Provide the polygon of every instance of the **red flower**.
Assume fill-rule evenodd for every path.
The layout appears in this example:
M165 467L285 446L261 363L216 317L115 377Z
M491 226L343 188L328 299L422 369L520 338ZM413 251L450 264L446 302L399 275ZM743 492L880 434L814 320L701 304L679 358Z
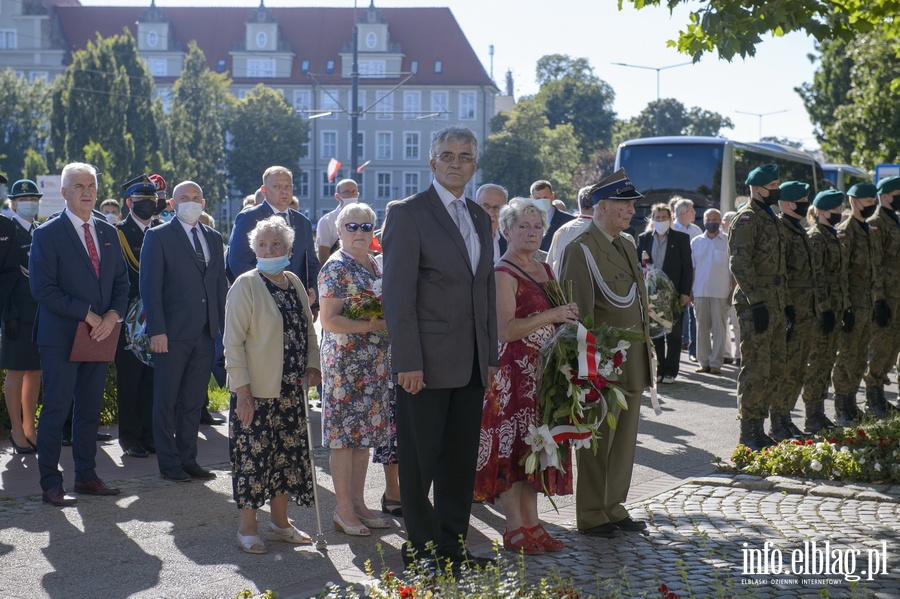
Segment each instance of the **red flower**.
M623 363L624 359L624 353L620 351L614 354L613 359L613 365L616 369L617 368Z
M393 571L390 571L385 574L385 580L389 581L394 578L395 574Z
M866 438L867 435L863 429L857 429L857 435L862 438Z
M677 599L677 597L676 593L672 592L669 592L667 596L667 599Z
M795 439L794 444L800 446L804 445L804 442L800 440L796 440Z
M838 439L836 438L828 438L827 441L832 444L836 444L838 443Z
M401 599L412 599L415 594L415 587L409 586L400 585L398 588L400 595Z
M806 441L806 445L812 445L814 443L813 439L807 439Z
M665 595L668 591L668 587L664 584L663 584L657 589L661 594Z

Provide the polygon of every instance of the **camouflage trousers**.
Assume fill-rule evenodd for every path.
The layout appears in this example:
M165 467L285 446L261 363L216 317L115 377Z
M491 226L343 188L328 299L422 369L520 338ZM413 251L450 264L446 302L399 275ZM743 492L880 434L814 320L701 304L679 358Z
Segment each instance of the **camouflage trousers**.
M867 366L868 352L872 331L872 306L853 306L855 321L854 329L849 333L841 331L838 343L838 350L832 374L832 381L835 394L846 395L855 395Z
M807 362L807 368L802 393L803 403L807 404L826 399L837 352L839 338L842 334L839 321L834 330L828 334L823 334L817 323L813 328L811 346Z
M884 379L893 367L900 351L900 299L887 299L891 312L891 318L887 326L882 328L873 323L871 327L871 339L868 352L868 367L864 376L866 387L876 387L884 384Z
M794 325L790 339L786 341L786 355L783 374L781 382L773 388L770 410L778 415L789 414L796 404L804 385L807 368L807 364L814 335L818 329L818 322L813 314L809 313L804 315L798 315L798 321Z
M752 309L745 305L738 305L737 309L740 331L741 368L738 376L737 389L737 398L738 412L740 420L764 419L768 416L772 401L772 389L782 383L786 350L785 315L779 306L769 306L769 325L764 333L756 333L754 325Z

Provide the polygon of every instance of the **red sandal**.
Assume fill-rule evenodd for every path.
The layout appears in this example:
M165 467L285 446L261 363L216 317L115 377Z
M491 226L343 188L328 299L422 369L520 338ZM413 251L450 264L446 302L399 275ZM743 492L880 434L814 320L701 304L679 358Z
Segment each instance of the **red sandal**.
M522 527L512 531L508 531L503 534L503 545L504 549L515 551L520 551L527 555L534 555L544 553L544 549L528 532L526 528Z
M525 529L536 542L547 552L556 552L560 551L565 547L565 543L559 540L554 538L545 530L541 524L539 524L533 527Z

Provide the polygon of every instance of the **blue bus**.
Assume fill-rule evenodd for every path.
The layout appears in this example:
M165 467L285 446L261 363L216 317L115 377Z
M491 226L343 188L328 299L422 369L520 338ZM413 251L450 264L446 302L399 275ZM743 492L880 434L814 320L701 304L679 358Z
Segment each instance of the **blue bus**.
M846 192L849 188L858 183L868 182L872 182L872 177L864 171L854 166L843 164L822 164L825 179L835 188L841 191Z

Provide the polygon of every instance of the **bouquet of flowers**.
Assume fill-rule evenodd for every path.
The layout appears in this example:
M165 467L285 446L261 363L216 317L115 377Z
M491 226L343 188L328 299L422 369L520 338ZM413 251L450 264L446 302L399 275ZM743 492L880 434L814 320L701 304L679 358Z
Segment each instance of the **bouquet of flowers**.
M368 320L373 321L384 318L384 311L381 299L382 295L381 290L382 279L376 279L373 290L365 289L359 289L354 286L350 290L350 294L346 301L343 316L353 320Z
M681 301L680 296L671 280L661 269L651 268L645 270L644 274L649 300L648 310L650 334L651 338L656 338L671 332L673 324L678 315L684 311L684 307Z
M644 337L641 332L613 327L603 324L593 327L589 317L584 324L567 324L560 326L546 342L540 353L537 409L540 425L530 425L525 441L532 447L525 458L526 473L539 473L543 484L543 471L552 466L563 471L563 444L567 442L574 448L590 448L596 452L600 426L605 419L611 428L615 429L617 420L612 409L617 405L624 409L628 409L624 394L615 383L626 359L626 351L633 342L641 342Z

